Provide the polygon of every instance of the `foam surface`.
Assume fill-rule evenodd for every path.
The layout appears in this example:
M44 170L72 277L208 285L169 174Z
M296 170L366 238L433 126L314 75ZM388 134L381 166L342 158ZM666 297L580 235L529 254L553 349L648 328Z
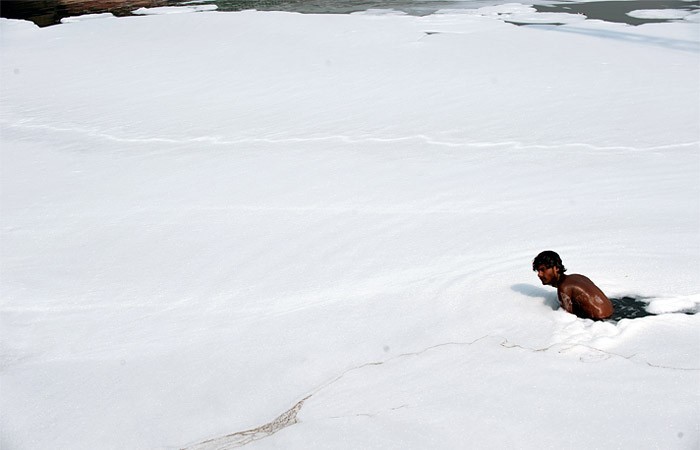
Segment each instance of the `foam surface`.
M1 421L3 449L232 448L246 442L250 448L462 448L619 448L692 448L700 439L697 383L700 366L700 315L678 314L700 294L700 129L697 24L686 22L631 26L585 20L564 26L523 27L504 22L503 14L531 14L528 7L512 5L494 11L416 17L401 15L310 15L263 12L170 14L88 20L41 29L26 22L0 19L0 163ZM587 275L610 296L644 296L661 315L609 323L579 319L559 309L553 288L540 286L530 260L543 249L557 249L570 271Z

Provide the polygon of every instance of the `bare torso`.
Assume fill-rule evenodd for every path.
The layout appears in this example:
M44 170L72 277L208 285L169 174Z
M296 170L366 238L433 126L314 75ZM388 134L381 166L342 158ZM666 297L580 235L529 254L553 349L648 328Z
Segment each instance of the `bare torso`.
M561 305L565 310L580 317L595 319L604 319L610 317L613 313L613 305L604 293L589 279L582 275L572 274L570 275L562 275L557 285L558 298Z

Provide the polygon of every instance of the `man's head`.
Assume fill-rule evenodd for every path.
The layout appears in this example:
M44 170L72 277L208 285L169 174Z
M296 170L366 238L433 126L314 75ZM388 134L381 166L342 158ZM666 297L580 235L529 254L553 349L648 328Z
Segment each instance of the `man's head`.
M556 252L548 250L542 252L535 257L532 264L533 270L537 272L537 276L541 281L543 285L557 286L556 285L560 277L566 270L562 262L560 257Z

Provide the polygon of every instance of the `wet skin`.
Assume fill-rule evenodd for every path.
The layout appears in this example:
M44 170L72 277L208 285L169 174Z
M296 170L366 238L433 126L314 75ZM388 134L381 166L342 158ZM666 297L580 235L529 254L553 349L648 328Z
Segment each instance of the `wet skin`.
M583 318L588 318L596 320L604 319L610 317L614 311L612 303L602 291L589 279L582 275L574 274L568 275L559 273L559 269L555 267L546 268L543 264L537 268L537 274L543 285L549 285L557 288L557 292L560 305L568 312Z

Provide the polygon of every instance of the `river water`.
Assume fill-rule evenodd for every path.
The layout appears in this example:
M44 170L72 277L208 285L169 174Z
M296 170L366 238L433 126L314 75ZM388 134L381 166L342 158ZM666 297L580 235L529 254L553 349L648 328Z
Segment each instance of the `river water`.
M104 0L55 0L29 1L3 1L0 5L0 16L30 20L41 26L58 24L65 17L91 13L110 12L117 16L131 15L134 10L143 7L172 6L195 4L216 5L219 11L237 11L254 9L264 11L282 11L321 14L327 13L344 14L375 9L389 9L419 16L432 14L439 10L452 9L470 9L506 3L516 2L516 0L391 0L375 1L353 0L214 0L197 2L178 0L136 0L126 1ZM697 0L690 1L680 0L623 0L584 2L562 2L543 0L521 0L521 3L534 5L539 12L563 12L584 15L590 19L597 19L634 25L667 21L662 19L641 19L628 16L629 11L643 9L680 9L690 11L699 11L700 7Z

